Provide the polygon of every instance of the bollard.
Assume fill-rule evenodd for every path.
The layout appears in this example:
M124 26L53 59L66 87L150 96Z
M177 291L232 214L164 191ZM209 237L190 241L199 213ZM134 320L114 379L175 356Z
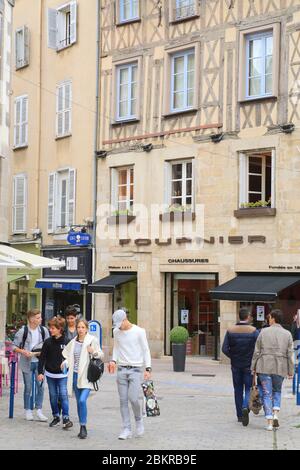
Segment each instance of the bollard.
M9 411L9 418L12 419L13 417L14 409L14 405L15 385L15 377L16 365L16 361L14 357L11 362L11 367L10 386L10 392Z

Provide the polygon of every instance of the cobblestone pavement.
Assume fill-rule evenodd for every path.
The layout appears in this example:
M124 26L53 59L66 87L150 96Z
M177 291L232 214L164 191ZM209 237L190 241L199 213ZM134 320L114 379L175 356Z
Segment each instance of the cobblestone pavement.
M230 367L208 359L188 358L186 373L173 373L172 368L171 357L153 361L153 378L161 410L161 417L145 418L145 434L143 438L121 441L117 439L121 426L118 397L116 386L116 378L105 373L102 379L100 391L91 394L88 404L88 439L83 441L78 439L78 422L75 399L71 398L70 409L74 427L68 431L63 431L60 426L51 430L47 423L24 421L22 405L22 386L16 397L14 419L8 419L8 404L9 394L6 388L0 402L0 449L67 449L130 450L134 449L153 450L246 449L285 450L300 449L300 410L295 403L295 399L291 394L291 381L285 381L284 388L280 428L277 432L268 432L264 430L265 421L262 412L257 418L251 413L249 426L246 428L236 421L234 406ZM51 417L50 409L47 390L45 390L44 413Z

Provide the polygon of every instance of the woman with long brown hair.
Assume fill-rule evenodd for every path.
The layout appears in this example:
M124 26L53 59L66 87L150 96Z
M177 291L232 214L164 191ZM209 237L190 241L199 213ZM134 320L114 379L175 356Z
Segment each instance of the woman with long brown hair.
M69 371L68 376L68 393L70 397L72 394L72 390L74 390L77 403L77 408L80 425L80 431L78 435L79 438L84 439L87 437L87 431L86 427L87 421L87 400L91 390L93 388L93 384L89 382L87 377L89 364L90 360L90 356L103 360L104 355L101 349L97 338L88 333L88 324L85 320L81 319L76 322L77 331L77 335L66 347L63 351L63 355L66 360L63 362L62 367L68 367Z

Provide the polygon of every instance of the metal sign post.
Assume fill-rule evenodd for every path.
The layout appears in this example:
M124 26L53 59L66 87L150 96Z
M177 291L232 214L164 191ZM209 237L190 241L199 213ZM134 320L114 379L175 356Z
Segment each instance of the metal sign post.
M14 404L15 386L15 382L16 364L16 360L14 357L11 362L11 366L10 383L10 391L9 410L9 418L11 419L13 418L14 408Z

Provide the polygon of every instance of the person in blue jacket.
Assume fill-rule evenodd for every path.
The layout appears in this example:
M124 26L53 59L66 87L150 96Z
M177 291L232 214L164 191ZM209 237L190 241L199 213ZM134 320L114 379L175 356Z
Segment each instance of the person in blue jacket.
M232 374L234 390L235 402L237 416L238 422L242 422L243 426L249 425L249 410L248 406L253 378L251 372L251 363L257 338L259 333L255 327L251 326L251 314L247 308L244 307L239 310L239 322L227 330L222 347L222 351L231 361Z

